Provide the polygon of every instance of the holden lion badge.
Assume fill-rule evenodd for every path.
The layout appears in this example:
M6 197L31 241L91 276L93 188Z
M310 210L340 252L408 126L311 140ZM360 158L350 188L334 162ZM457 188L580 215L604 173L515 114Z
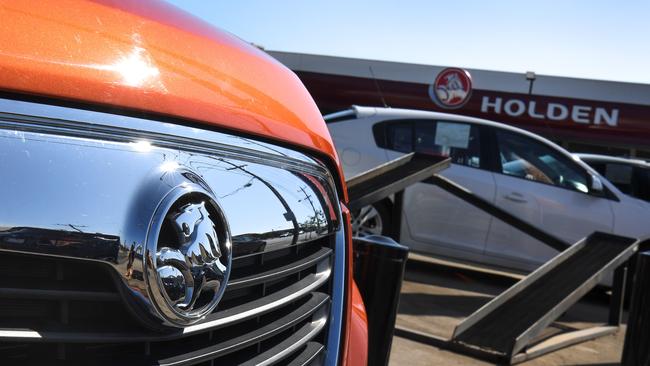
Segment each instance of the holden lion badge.
M461 107L467 103L471 95L472 89L472 82L470 74L465 70L458 68L446 68L438 74L433 84L430 85L429 90L430 98L440 107L446 109L456 109Z
M148 257L147 278L152 299L163 318L172 325L183 326L197 322L214 310L223 294L228 280L231 264L231 242L228 227L220 208L214 199L208 193L182 189L174 194L169 194L159 207L151 227L147 247Z

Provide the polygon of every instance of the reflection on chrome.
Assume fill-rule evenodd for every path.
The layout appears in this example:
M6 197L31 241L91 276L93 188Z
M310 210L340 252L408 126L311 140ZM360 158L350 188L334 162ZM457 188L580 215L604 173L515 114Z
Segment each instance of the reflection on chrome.
M94 233L85 233L80 231L73 225L67 225L70 230L56 229L47 229L28 227L14 227L0 231L0 248L8 250L75 257L97 259L111 263L117 264L117 257L120 247L120 240L119 236Z
M182 327L199 321L214 310L225 291L232 264L232 247L229 226L222 210L209 191L202 188L209 186L205 182L201 184L184 182L171 189L157 206L148 229L146 243L144 261L145 283L158 314L168 325ZM191 176L198 182L200 177Z
M0 114L0 142L3 153L1 163L4 188L0 193L3 208L0 213L0 250L7 250L97 260L111 265L134 296L148 306L154 314L146 267L148 230L157 208L169 193L178 187L198 186L217 201L230 228L233 259L257 253L274 251L298 245L332 234L338 230L340 214L332 179L322 165L300 153L227 135L207 132L203 135L219 137L209 144L198 140L179 141L189 130L175 125L175 139L150 133L129 137L130 130L113 126L111 133L95 125L82 127L73 123L67 124L60 119L44 122L42 118L32 123L25 116L19 125L15 123L16 117L7 118ZM180 303L186 289L171 267L162 270L169 292L167 296ZM168 127L161 123L161 131Z
M143 140L139 140L130 144L136 152L150 152L152 148L151 142Z

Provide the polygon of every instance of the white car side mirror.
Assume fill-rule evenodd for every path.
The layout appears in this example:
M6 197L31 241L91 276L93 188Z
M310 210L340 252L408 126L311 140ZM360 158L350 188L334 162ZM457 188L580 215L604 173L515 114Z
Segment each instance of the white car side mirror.
M599 177L595 175L591 175L591 185L590 190L593 192L603 192L604 188L603 182L602 181Z

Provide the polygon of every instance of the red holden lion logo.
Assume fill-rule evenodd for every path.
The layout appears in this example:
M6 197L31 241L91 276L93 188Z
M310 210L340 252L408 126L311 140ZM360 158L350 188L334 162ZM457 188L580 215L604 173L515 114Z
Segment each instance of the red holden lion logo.
M429 88L429 94L431 99L439 106L446 109L454 109L462 107L470 98L472 90L472 83L470 74L465 70L457 68L446 68L438 74L434 82Z

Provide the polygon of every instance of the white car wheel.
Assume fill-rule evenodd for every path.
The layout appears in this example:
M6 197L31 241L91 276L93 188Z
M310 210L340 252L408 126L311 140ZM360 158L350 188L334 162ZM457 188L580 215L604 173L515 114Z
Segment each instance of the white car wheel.
M372 235L382 235L383 229L384 227L381 215L377 209L373 205L363 207L358 213L352 215L352 226L353 236L362 237Z

